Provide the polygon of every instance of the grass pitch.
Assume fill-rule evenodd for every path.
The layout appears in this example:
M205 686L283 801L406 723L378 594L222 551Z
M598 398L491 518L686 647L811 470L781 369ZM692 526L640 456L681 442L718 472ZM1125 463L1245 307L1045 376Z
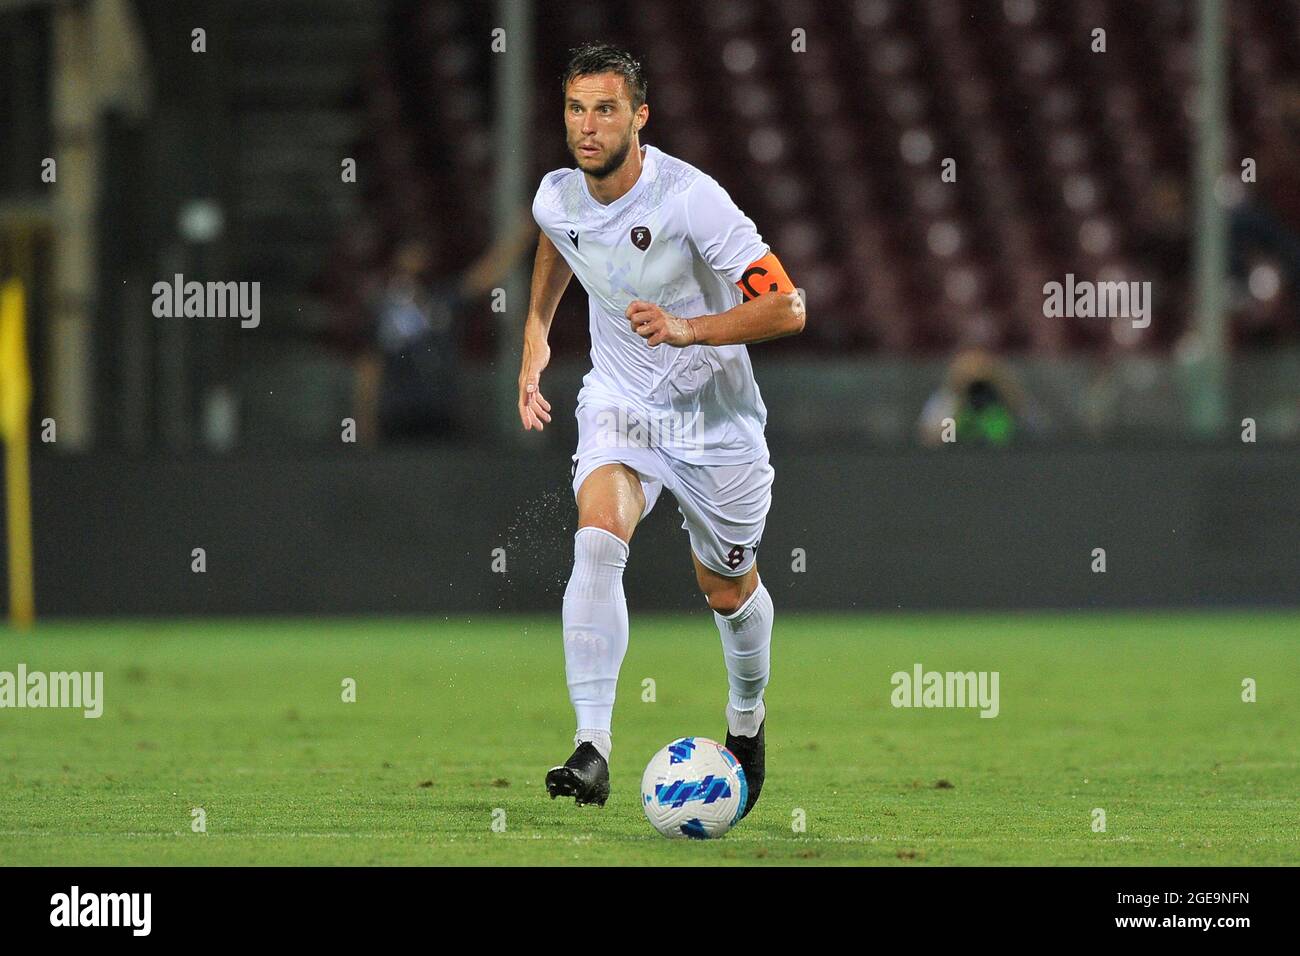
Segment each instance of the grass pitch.
M0 864L892 864L1296 864L1300 854L1300 615L1290 613L1183 614L778 616L769 702L767 783L753 815L718 842L667 841L651 830L638 805L639 774L653 752L678 734L724 736L725 675L718 636L708 614L653 617L636 611L615 714L611 801L603 810L546 798L542 776L571 752L571 715L565 687L558 618L46 623L30 636L0 631L0 669L104 671L105 714L96 721L69 710L0 710ZM893 708L890 676L919 662L928 670L1000 672L1000 715L983 720L975 710ZM1258 702L1242 702L1243 678L1257 682ZM356 679L356 703L342 701L343 679ZM204 811L206 833L192 832L196 808ZM1093 831L1095 807L1105 811L1105 832Z

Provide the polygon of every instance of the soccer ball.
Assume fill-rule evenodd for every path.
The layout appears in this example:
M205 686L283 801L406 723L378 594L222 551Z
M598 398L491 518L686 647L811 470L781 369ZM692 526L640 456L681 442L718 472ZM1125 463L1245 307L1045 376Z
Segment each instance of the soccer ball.
M743 769L733 754L723 745L704 737L683 737L667 745L651 759L643 775L641 787L644 812L652 825L663 835L672 838L710 839L722 836L739 820L747 798L747 784Z

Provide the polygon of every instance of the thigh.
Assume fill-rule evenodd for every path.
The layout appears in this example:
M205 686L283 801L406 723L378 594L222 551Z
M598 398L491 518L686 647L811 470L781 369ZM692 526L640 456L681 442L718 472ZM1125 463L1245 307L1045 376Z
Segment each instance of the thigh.
M608 531L628 544L646 507L646 498L639 475L629 466L619 463L607 463L594 468L583 480L576 494L579 516L578 527L595 527Z
M572 488L579 505L580 526L612 523L616 526L605 528L628 541L636 525L653 507L663 487L664 468L661 461L653 450L627 442L619 425L623 420L614 410L584 405L577 410L579 433L578 447L573 457ZM632 512L631 520L613 519L630 510L627 496L636 499L639 490L641 510ZM636 489L629 488L628 474L635 479Z
M713 574L728 578L747 576L754 564L770 506L774 472L766 458L754 462L736 465L680 465L674 469L672 490L677 500L697 563Z

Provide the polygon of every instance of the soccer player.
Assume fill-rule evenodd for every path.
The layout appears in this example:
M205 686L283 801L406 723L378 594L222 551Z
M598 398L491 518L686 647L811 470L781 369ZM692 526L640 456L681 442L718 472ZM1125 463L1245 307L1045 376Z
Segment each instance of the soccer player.
M588 294L592 366L577 397L579 436L571 481L579 510L572 573L562 602L567 684L577 719L574 754L545 777L548 793L602 806L608 797L612 714L619 671L628 643L629 623L622 579L634 530L666 487L676 499L689 537L696 576L720 632L729 684L726 745L741 763L747 780L746 815L759 797L765 774L764 729L774 605L757 572L756 555L768 512L774 475L764 435L766 415L745 345L801 332L805 321L803 300L754 226L716 181L691 165L639 140L650 114L641 63L616 47L589 44L574 50L562 81L566 139L577 166L545 175L531 207L541 229L524 336L518 407L524 429L544 429L553 409L540 390L540 378L549 361L548 331L560 298L574 273Z

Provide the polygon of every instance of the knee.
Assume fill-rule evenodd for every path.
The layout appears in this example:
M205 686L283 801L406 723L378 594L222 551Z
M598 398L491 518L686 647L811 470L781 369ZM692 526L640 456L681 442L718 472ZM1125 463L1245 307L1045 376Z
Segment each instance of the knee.
M626 530L616 518L598 516L580 522L579 532L592 530L604 533L600 537L607 535L613 536L623 543L625 547L630 547L629 540L630 536Z
M733 614L740 609L748 598L751 592L746 586L746 579L737 579L723 583L712 583L705 591L705 597L711 609L719 614L726 616Z

